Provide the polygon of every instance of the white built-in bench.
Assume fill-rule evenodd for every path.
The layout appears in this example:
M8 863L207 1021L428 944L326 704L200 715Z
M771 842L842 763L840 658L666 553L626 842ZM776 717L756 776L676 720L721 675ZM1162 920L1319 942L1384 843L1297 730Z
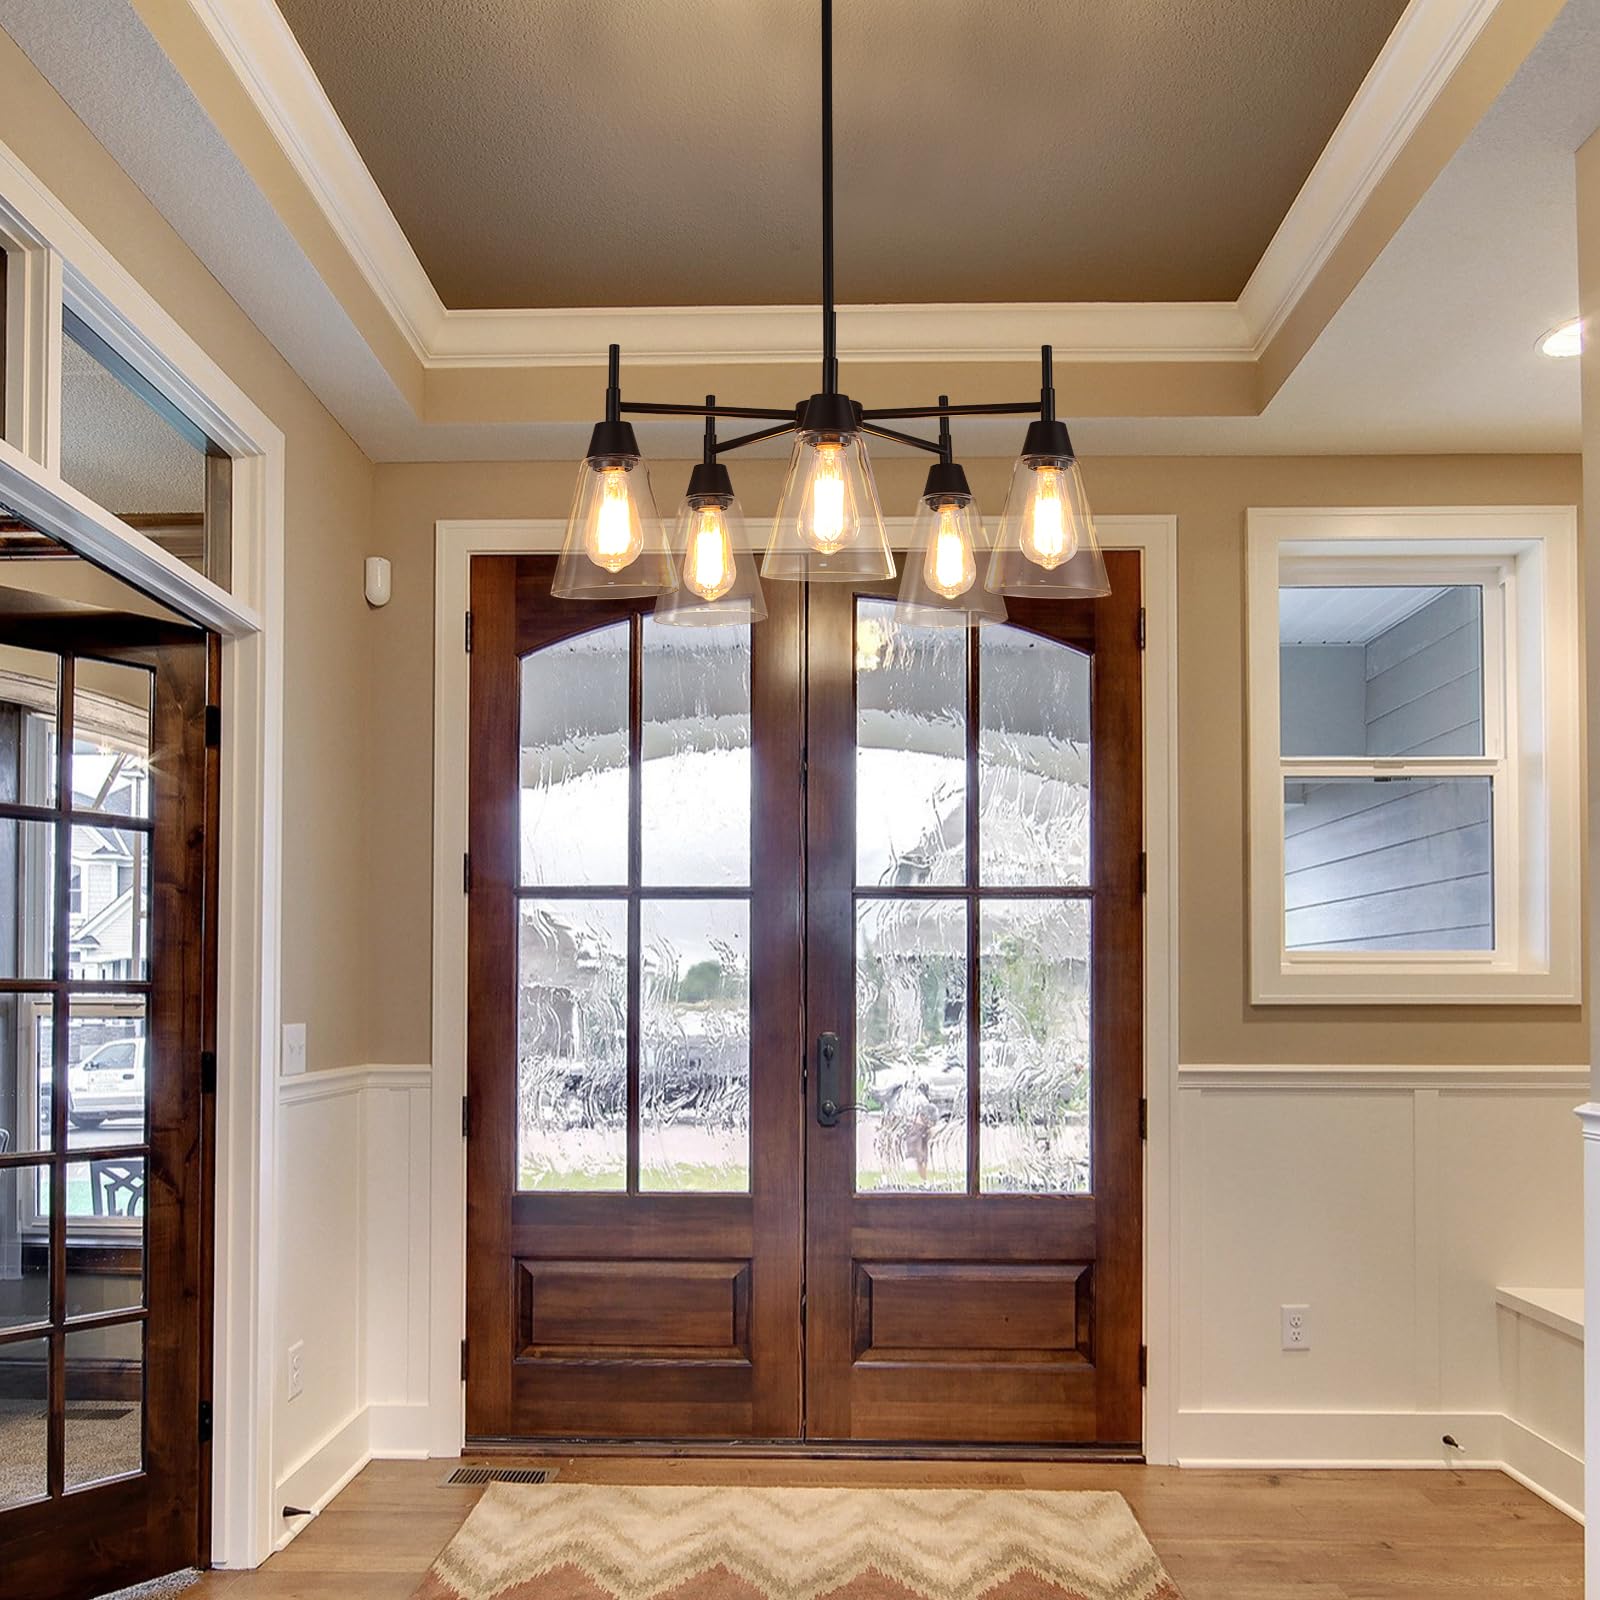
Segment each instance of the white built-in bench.
M1574 1513L1583 1505L1584 1291L1580 1288L1501 1287L1496 1292L1504 1424L1504 1458L1511 1474Z

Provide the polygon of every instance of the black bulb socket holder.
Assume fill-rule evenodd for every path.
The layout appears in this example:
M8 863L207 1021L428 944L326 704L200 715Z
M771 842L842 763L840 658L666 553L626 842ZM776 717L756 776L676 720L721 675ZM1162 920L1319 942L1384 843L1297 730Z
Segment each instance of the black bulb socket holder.
M636 463L642 456L633 425L625 420L608 418L594 424L587 453L588 458L599 458Z
M862 423L861 408L844 393L814 393L797 412L799 429L804 433L813 433L829 438L842 438L858 432Z
M718 504L725 507L733 501L734 493L729 470L721 463L716 461L706 462L702 461L693 467L685 497L693 504Z
M964 469L959 463L941 460L933 463L929 468L922 497L924 501L933 500L943 503L958 500L969 500L973 498Z
M1066 424L1052 417L1039 419L1030 423L1026 432L1021 454L1024 458L1045 457L1073 459L1075 455Z

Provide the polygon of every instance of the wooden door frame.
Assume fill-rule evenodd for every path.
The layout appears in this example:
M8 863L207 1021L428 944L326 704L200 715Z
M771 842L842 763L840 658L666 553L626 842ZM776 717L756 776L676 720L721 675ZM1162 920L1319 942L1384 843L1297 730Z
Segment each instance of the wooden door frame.
M466 1330L466 1170L460 1106L466 1091L466 897L462 891L462 858L467 846L467 741L469 685L465 627L472 556L552 553L559 550L565 523L555 519L439 520L435 525L432 1050L427 1451L434 1456L458 1455L465 1441L464 1387L460 1375L460 1342ZM1144 1181L1144 1322L1149 1352L1144 1431L1146 1460L1172 1462L1177 1408L1176 1201L1177 947L1177 754L1176 731L1177 617L1176 516L1099 516L1096 524L1107 548L1139 550L1143 555L1147 642L1144 676L1144 795L1148 885L1145 922L1145 1025L1148 1126ZM905 548L912 519L886 518L894 547ZM765 542L766 524L751 522L752 544Z

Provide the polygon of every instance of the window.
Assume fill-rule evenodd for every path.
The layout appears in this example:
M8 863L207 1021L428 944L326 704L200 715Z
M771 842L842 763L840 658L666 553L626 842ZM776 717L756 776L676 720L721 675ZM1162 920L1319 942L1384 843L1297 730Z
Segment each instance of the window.
M1256 1003L1575 1003L1579 997L1579 897L1574 873L1551 864L1578 860L1578 742L1575 514L1568 508L1383 511L1254 511L1250 512L1249 697L1252 998Z

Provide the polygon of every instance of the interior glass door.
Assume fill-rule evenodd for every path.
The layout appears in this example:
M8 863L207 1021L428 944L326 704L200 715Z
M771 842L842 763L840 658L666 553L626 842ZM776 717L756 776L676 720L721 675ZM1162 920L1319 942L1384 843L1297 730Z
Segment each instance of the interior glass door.
M209 650L197 630L72 607L28 598L4 620L0 659L0 1570L30 1596L97 1592L192 1564L201 1558L203 1305L201 1052L204 1047L210 770L205 738Z

